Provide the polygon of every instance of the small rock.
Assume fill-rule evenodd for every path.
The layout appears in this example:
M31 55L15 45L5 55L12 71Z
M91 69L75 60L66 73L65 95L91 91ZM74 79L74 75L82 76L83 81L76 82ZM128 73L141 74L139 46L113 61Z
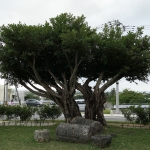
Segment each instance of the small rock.
M94 135L96 136L92 136L91 138L93 145L95 145L101 148L104 148L110 146L112 139L111 135Z
M35 130L34 135L34 139L38 142L45 142L50 140L50 134L48 129L44 129L42 130Z

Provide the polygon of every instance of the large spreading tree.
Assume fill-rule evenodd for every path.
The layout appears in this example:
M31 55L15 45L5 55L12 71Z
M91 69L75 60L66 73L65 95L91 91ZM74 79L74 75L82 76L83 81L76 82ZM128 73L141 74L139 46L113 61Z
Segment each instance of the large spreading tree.
M84 84L77 83L77 89L82 93L86 103L85 113L85 117L90 119L99 120L103 125L107 124L103 115L103 111L104 107L103 106L106 101L105 95L104 93L106 89L119 80L124 77L128 82L133 82L136 80L145 81L145 83L148 79L150 63L150 36L143 36L142 28L139 28L136 33L130 32L124 35L120 28L116 27L110 27L106 25L103 32L99 33L99 37L97 39L96 46L95 44L96 49L92 49L92 54L88 62L84 63L80 65L83 69L79 71L82 77L87 78ZM89 83L92 81L95 81L95 84L92 88Z
M24 24L10 24L7 26L2 26L0 30L1 39L4 44L4 46L0 52L1 70L1 77L8 79L8 82L12 84L20 84L25 87L33 93L54 100L60 107L65 116L71 119L76 116L81 116L78 105L76 103L73 97L76 89L82 93L86 103L85 113L85 117L90 119L99 120L103 125L107 124L103 115L103 105L106 101L105 95L104 93L107 88L122 78L125 77L128 81L133 82L136 80L146 81L149 73L149 66L150 62L149 55L149 36L142 36L142 29L140 29L135 33L130 32L124 35L119 27L110 27L106 25L103 31L99 34L95 29L91 29L85 21L85 16L75 17L73 15L65 13L51 19L43 25L32 26ZM83 84L79 83L79 79L83 78L86 79ZM95 80L95 86L91 87L89 83ZM37 86L38 85L43 87L42 89Z
M79 66L84 59L89 57L89 52L92 48L95 39L97 34L95 29L91 29L85 21L85 16L75 17L71 14L64 13L54 18L50 18L50 22L47 22L43 25L32 26L20 23L18 24L10 24L6 26L3 25L0 30L1 32L1 40L4 44L4 48L0 51L1 71L1 77L7 79L8 82L12 84L20 84L26 88L33 93L43 97L46 97L53 100L57 104L58 104L65 116L71 119L76 116L81 116L78 106L74 99L75 90L76 82L78 79L77 72ZM39 88L38 84L39 85L44 88Z

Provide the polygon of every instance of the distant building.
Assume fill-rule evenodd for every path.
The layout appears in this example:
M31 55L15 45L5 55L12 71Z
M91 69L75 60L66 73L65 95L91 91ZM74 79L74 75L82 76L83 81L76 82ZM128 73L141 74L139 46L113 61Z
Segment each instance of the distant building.
M5 95L5 86L4 85L0 85L0 102L2 103L6 100ZM12 90L10 86L8 86L7 97L7 102L10 102L12 98Z
M6 87L5 85L0 85L0 104L3 104L5 100L6 101L9 103L10 103L13 98L13 101L19 102L19 100L20 99L21 104L23 104L25 102L24 99L24 95L25 91L20 91L22 90L15 91L17 90L11 87L9 85L6 93ZM6 94L8 95L6 99ZM18 96L20 97L19 98L18 100ZM17 96L17 91L18 93L18 94Z
M14 101L19 101L20 98L20 101L22 105L25 101L24 101L24 96L25 94L24 93L25 93L25 91L19 90L16 91L16 89L14 89L12 90L12 96ZM18 93L17 92L18 92ZM19 98L19 99L18 98Z

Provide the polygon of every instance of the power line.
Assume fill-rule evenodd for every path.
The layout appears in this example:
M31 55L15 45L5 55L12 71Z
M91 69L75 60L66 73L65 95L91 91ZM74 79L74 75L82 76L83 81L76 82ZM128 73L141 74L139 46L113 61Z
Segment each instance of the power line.
M99 25L95 27L97 30L102 30L104 28L105 24L106 24L111 27L116 27L114 26L118 27L117 26L121 28L123 32L127 32L132 31L134 32L135 30L136 32L139 27L143 27L144 29L142 30L150 30L150 25L142 25L138 26L134 25L124 25L118 20L114 20L112 21L108 21L107 23Z

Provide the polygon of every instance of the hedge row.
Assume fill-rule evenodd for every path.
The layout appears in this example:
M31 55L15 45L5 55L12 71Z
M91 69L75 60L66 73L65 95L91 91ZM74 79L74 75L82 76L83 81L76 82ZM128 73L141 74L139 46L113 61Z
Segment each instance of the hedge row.
M13 119L17 120L18 117L20 120L21 121L27 121L31 119L32 115L35 115L35 111L39 116L40 120L51 119L53 120L57 118L61 115L61 111L58 106L53 105L52 107L45 105L41 107L30 107L24 106L22 107L18 105L16 106L10 106L0 105L0 118L4 120L4 119L9 120Z
M122 113L127 120L127 121L135 123L139 123L145 125L149 124L150 122L150 107L146 108L142 108L141 106L136 107L134 106L130 106L130 107L126 109L122 109L122 111L121 109Z

